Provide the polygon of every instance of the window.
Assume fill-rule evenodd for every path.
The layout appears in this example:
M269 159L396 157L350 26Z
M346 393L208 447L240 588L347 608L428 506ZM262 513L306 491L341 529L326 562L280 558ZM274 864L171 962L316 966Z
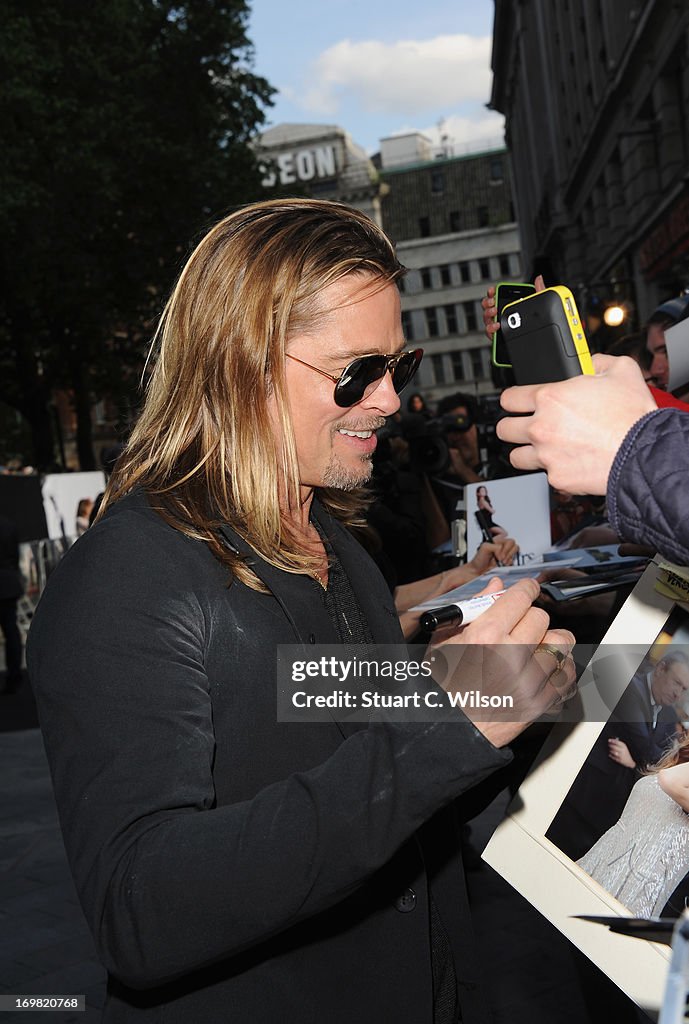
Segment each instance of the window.
M467 332L473 331L477 329L477 321L475 305L473 301L463 303L463 307L466 324L466 328Z
M451 232L457 232L461 230L461 217L459 211L450 211L449 216L449 224Z
M479 267L481 280L487 280L491 277L490 268L490 264L488 259L481 259L479 262Z
M445 316L446 326L446 332L449 334L456 334L458 331L457 317L455 305L447 305L443 307Z
M437 311L435 308L428 308L424 311L425 313L428 338L437 337L439 333Z
M430 236L430 222L429 217L423 216L419 218L419 233L420 237L426 237Z
M441 285L446 286L451 285L451 274L449 265L443 265L439 267L440 273Z
M483 349L479 348L469 350L470 360L471 358L472 375L474 379L479 379L483 378L485 372L484 368Z
M499 268L501 277L504 278L510 276L510 263L508 255L502 254L499 258Z
M431 173L431 190L432 194L442 194L445 190L445 175L443 170L433 170Z
M432 366L436 384L445 383L445 371L443 359L443 356L437 354L431 356L431 364Z
M455 381L461 381L465 379L464 375L463 356L462 352L451 352L451 359L453 375Z
M425 289L429 289L432 287L431 276L431 272L430 268L424 268L419 272L421 273L422 287Z
M413 322L410 311L402 311L401 318L403 333L406 341L410 341L414 340Z
M489 211L487 206L479 206L477 210L478 222L479 227L485 227L489 226Z
M499 182L503 180L503 162L501 158L493 158L490 162L490 180L493 182Z
M462 283L468 283L471 281L470 266L469 262L464 262L459 264L460 274Z

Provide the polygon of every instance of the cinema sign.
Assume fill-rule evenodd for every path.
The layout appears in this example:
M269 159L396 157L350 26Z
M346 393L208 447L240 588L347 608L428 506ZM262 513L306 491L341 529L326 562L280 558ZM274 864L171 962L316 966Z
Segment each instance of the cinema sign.
M282 185L287 185L299 181L307 182L316 179L334 178L337 172L335 148L334 144L322 146L283 152L271 157L274 166L264 178L262 184L266 187L273 187L278 181Z

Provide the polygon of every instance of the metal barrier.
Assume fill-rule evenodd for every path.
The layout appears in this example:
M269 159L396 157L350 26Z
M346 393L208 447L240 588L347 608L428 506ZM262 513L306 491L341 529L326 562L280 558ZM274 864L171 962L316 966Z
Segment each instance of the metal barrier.
M75 542L76 536L57 539L45 538L40 540L21 544L19 564L25 583L25 594L18 600L17 622L24 641L36 606L49 577L66 551Z

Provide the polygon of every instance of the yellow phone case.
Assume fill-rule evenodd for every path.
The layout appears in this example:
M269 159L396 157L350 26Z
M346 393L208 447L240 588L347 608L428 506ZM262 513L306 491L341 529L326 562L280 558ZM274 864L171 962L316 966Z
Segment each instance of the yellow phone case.
M594 370L579 313L571 291L566 286L555 286L511 303L504 308L500 320L502 332L518 384L545 383L569 378L582 374L593 374Z

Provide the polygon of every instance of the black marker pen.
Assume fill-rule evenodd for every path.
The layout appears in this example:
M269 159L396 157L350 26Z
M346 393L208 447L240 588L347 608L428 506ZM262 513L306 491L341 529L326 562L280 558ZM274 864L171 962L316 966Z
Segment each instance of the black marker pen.
M473 621L486 610L499 598L506 593L505 589L488 594L481 595L468 600L446 605L423 613L420 618L420 625L423 630L433 631L443 625L449 625L456 626L465 625Z

